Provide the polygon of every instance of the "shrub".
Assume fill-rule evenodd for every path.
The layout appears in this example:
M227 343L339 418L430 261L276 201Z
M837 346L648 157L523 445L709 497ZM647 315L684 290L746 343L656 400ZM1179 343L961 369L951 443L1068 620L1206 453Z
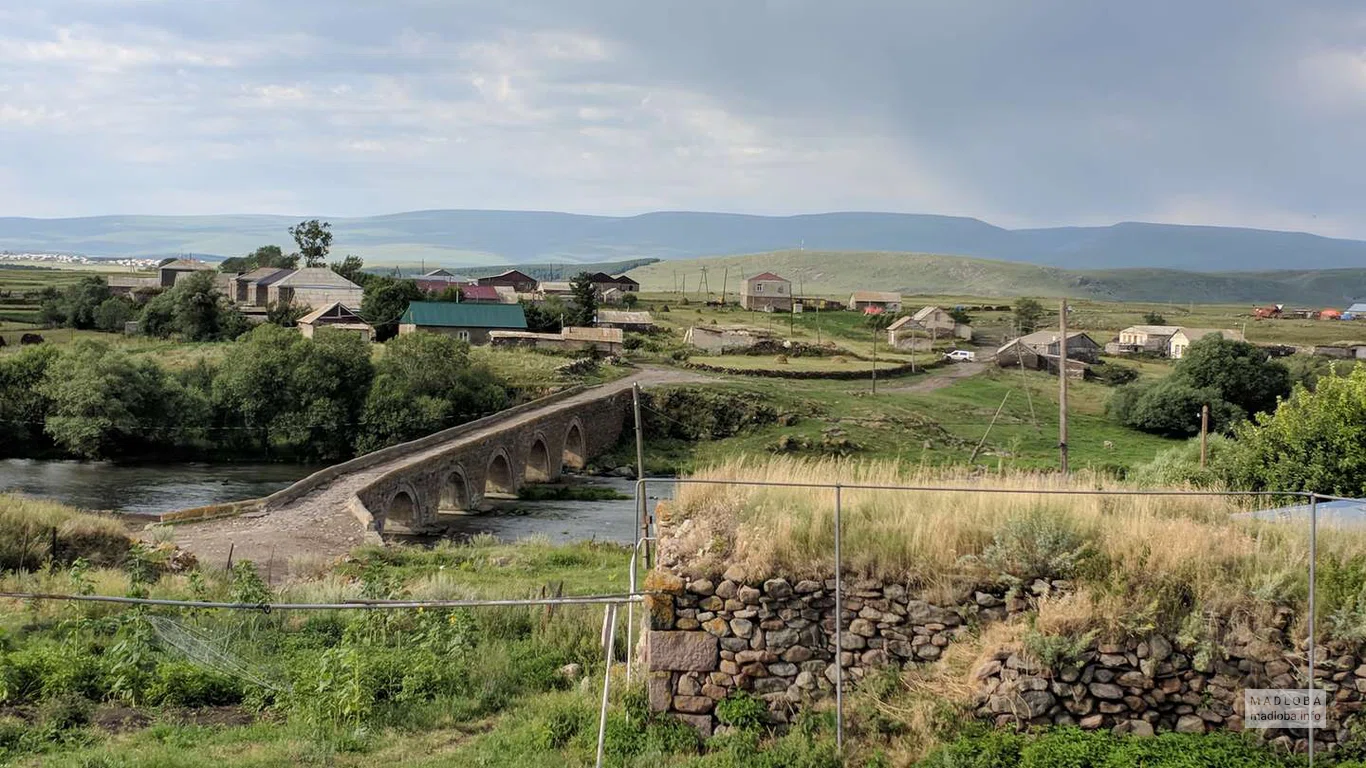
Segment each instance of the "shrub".
M763 725L767 716L767 708L765 703L744 691L734 691L716 705L716 715L721 723L743 730L750 729L756 729Z
M1111 363L1101 366L1097 366L1092 369L1095 380L1108 386L1118 386L1130 383L1136 380L1139 374L1136 368Z
M982 734L963 737L933 752L919 764L925 768L1016 768L1020 763L1020 753L1024 743L1024 737L1016 732L1004 730L989 730Z
M1002 574L1021 580L1036 578L1068 578L1075 574L1084 561L1093 554L1088 538L1062 518L1043 509L1036 509L1029 515L1008 520L995 532L992 543L983 550L979 560L985 566Z
M1094 768L1102 764L1114 745L1114 739L1108 733L1082 731L1075 728L1064 728L1050 731L1041 737L1026 744L1021 750L1019 768Z
M190 707L220 706L240 703L243 698L242 686L235 678L182 661L169 661L159 664L145 694L147 702L155 706Z

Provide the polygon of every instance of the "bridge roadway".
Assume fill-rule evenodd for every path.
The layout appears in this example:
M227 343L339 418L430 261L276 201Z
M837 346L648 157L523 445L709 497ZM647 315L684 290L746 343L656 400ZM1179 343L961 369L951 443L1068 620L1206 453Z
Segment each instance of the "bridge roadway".
M288 573L320 570L361 543L377 541L379 531L418 530L432 523L438 513L478 509L488 493L512 494L525 481L556 480L563 468L578 466L615 445L623 429L630 429L630 389L636 381L643 386L706 380L697 374L670 369L647 369L627 378L567 395L538 407L523 406L407 444L385 449L318 472L269 497L243 515L173 526L176 542L206 564L224 564L231 550L234 561L250 559L276 580Z

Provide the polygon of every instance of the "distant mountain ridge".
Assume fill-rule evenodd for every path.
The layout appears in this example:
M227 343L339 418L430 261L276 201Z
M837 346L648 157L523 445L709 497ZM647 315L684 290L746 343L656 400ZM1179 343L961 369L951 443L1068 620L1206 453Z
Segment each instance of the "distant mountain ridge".
M735 296L744 277L771 270L792 281L794 291L805 294L846 296L856 290L899 291L906 295L938 295L988 297L1062 297L1141 302L1216 303L1282 303L1315 307L1345 307L1366 294L1366 269L1298 270L1244 272L1197 272L1155 268L1080 270L1012 262L920 253L787 251L699 259L662 261L632 269L628 274L641 283L643 291L670 292L682 285L695 298L703 291L703 275L710 293L720 294L723 289Z
M332 222L337 254L358 254L372 264L417 263L458 267L512 263L585 263L647 258L674 259L804 248L819 251L876 251L932 253L1021 262L1074 269L1157 268L1207 272L1366 267L1366 242L1271 230L1124 222L1108 226L1006 229L972 218L918 214L843 212L778 217L704 212L660 212L622 217L527 211L428 210L363 217L320 217ZM63 252L112 257L194 254L219 257L244 254L265 243L289 244L288 226L310 216L219 215L211 216L106 216L65 219L0 218L0 250Z

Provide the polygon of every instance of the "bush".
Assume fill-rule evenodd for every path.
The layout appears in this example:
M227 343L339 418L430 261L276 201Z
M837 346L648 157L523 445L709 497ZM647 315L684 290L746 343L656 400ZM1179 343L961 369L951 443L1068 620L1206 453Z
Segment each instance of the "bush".
M1073 527L1060 516L1051 514L1047 510L1039 509L1029 516L1011 519L994 533L993 542L982 551L979 562L996 572L1021 580L1037 578L1069 578L1075 574L1083 563L1094 554L1087 537Z
M766 703L744 691L734 691L716 705L716 716L721 723L740 729L757 729L763 725L767 717L767 708Z
M1020 752L1020 768L1094 768L1101 765L1113 747L1115 739L1106 732L1088 732L1073 728L1064 728L1050 731L1043 736L1025 745Z
M1137 380L1139 373L1135 368L1112 363L1100 366L1096 366L1092 370L1095 380L1108 386L1120 386Z
M156 706L185 707L200 707L239 704L243 698L243 688L236 679L215 671L204 669L183 661L170 661L159 664L145 694L147 703Z
M1024 737L1016 732L1005 730L988 730L985 734L963 737L935 751L918 764L926 768L1016 768L1020 763L1020 753L1025 741Z
M1226 467L1237 447L1234 441L1219 434L1209 435L1207 446L1207 466L1202 468L1199 463L1200 453L1199 439L1191 439L1179 445L1161 451L1151 461L1133 468L1128 472L1128 479L1140 486L1150 488L1163 488L1187 486L1199 488L1216 488L1223 485Z

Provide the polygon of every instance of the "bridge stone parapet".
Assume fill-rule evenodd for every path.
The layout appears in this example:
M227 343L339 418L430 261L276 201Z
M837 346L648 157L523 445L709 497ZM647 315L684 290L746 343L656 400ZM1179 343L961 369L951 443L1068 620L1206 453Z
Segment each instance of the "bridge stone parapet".
M559 479L564 470L582 468L589 459L615 447L626 424L631 404L631 390L604 390L600 397L575 397L519 414L501 414L496 423L455 435L442 451L429 450L388 470L356 492L359 505L372 516L366 527L378 531L419 531L433 526L439 513L479 511L491 495L512 496L527 482L551 482Z

